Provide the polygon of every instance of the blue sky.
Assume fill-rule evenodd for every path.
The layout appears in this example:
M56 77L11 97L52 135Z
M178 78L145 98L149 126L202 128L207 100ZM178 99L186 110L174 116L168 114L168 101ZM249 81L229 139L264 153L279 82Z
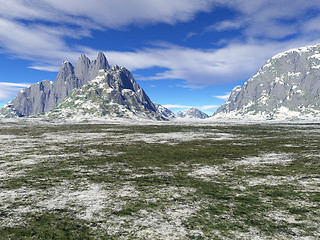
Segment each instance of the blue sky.
M280 52L293 48L320 43L320 0L314 0L154 0L10 0L0 0L0 106L8 102L23 88L31 84L47 79L54 81L61 64L65 59L75 65L80 54L84 52L90 59L95 59L99 51L103 51L107 57L110 64L116 64L128 68L152 100L166 106L175 111L190 107L197 107L210 115L225 101L230 91L236 86L242 84L258 71L261 66L271 57Z

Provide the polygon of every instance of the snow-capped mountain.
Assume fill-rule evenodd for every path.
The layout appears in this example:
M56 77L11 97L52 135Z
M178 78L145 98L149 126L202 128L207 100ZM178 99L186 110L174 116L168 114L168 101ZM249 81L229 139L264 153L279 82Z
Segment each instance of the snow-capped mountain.
M191 108L189 109L183 110L177 113L176 115L178 118L191 119L205 119L209 117L206 113L203 112L196 108Z
M170 110L163 106L157 103L154 103L155 109L156 107L156 112L164 117L168 119L172 119L176 118L175 114Z
M107 70L100 70L98 76L80 88L74 90L53 110L46 114L47 117L54 118L100 117L109 118L141 118L159 120L168 120L157 112L155 106L151 101L142 88L138 85L129 71L123 67L118 67L116 65Z
M297 49L293 49L277 55L268 60L262 68L242 86L235 87L226 103L221 106L216 112L213 117L223 119L227 118L252 119L262 120L271 119L308 119L320 117L320 45L314 45Z
M0 110L0 116L5 117L20 117L29 116L50 111L63 101L63 100L73 89L81 87L89 81L96 77L100 69L109 69L109 64L104 54L100 52L96 60L90 61L85 55L81 55L75 68L70 62L65 61L62 65L60 69L55 82L52 82L47 80L34 84L23 90L10 102L2 108Z

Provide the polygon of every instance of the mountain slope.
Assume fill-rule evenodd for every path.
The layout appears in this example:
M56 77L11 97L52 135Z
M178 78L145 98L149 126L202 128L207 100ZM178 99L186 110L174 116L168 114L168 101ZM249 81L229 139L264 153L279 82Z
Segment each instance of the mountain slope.
M130 72L126 68L116 66L112 66L109 70L100 70L98 76L79 89L74 89L57 107L47 114L48 117L53 118L101 117L108 118L142 118L162 120L167 120L163 116L157 113L154 105L144 91L136 82Z
M190 119L205 119L209 117L208 115L196 108L192 108L188 109L179 112L175 115L179 118Z
M0 110L0 116L5 117L23 117L48 112L57 106L73 89L82 87L82 86L95 77L100 69L109 69L108 61L107 60L103 53L99 53L97 59L91 62L85 55L81 55L75 68L70 62L64 62L60 69L55 82L51 82L47 80L34 84L23 90L10 102L2 108Z
M234 88L228 100L215 113L214 118L237 118L260 119L307 119L320 117L320 45L314 45L297 49L293 49L277 55L268 60L264 66L260 69L256 75L251 78L241 87Z
M155 108L157 113L168 119L172 119L176 118L175 114L170 110L163 106L157 103L154 103Z

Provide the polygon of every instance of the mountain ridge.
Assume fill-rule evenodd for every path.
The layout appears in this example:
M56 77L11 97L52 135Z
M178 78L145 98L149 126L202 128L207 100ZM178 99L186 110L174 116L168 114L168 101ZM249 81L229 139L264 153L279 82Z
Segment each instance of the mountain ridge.
M159 120L167 120L166 118L156 112L156 107L141 87L137 84L132 75L126 68L115 65L107 70L99 70L98 76L81 87L75 89L55 108L46 114L47 117L52 118L59 118L90 117L134 118L141 118Z
M109 64L104 54L101 51L98 55L96 60L92 61L83 54L80 57L75 68L70 62L66 61L62 63L55 82L45 80L32 85L20 91L14 99L0 109L0 115L11 117L24 117L44 113L49 111L56 107L74 88L79 88L95 77L100 69L109 69Z
M254 76L249 79L243 86L238 86L233 89L229 98L224 104L220 106L212 118L230 118L263 120L282 119L308 119L320 117L320 45L315 45L296 49L292 49L276 55L267 61Z

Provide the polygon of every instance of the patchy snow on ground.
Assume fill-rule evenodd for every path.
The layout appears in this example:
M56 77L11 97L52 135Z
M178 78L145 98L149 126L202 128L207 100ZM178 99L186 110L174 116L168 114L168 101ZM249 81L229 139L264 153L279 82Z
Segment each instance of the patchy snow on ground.
M199 178L206 181L211 181L216 177L220 177L226 174L228 174L222 167L214 166L207 166L195 165L193 171L188 173L188 176Z
M267 153L257 156L247 157L239 161L235 161L234 164L234 166L261 166L265 165L282 164L288 164L293 161L293 160L290 155L283 153Z
M257 128L260 134L250 133L252 126L246 126L245 131L241 131L242 126L205 123L171 123L161 130L163 123L144 128L143 124L137 125L93 125L88 130L86 125L67 125L42 125L40 130L35 125L14 123L0 125L0 224L0 228L20 226L29 222L27 217L45 212L63 212L95 226L92 230L121 239L174 239L211 239L207 236L219 239L291 239L316 239L320 234L320 229L311 236L304 227L315 228L319 220L319 206L316 195L320 192L320 177L314 169L310 172L287 174L287 170L296 163L315 166L319 160L319 125L278 125L264 133L267 127ZM251 194L257 194L257 201L267 208L257 213L261 220L288 225L288 232L280 233L271 236L244 221L248 217L240 213L236 214L236 207L244 203L250 205ZM188 151L189 160L174 160L167 165L150 162L144 156L140 159L139 150L144 148L175 149L181 144L183 152ZM278 137L280 131L289 128L293 131L284 132L290 141L284 138L281 144L267 152L263 144L259 149L257 141L269 142ZM280 190L292 187L293 198L277 196L273 198L264 189ZM304 215L291 213L290 208L309 210ZM224 224L228 230L215 228L217 223ZM142 166L130 164L130 160L143 162ZM273 174L273 169L283 170L285 174ZM243 148L251 150L237 152L232 148ZM216 152L221 146L226 152ZM208 219L208 227L202 224ZM240 226L238 231L232 226ZM228 126L237 126L230 130ZM300 137L303 141L294 139ZM51 171L51 176L45 177Z

